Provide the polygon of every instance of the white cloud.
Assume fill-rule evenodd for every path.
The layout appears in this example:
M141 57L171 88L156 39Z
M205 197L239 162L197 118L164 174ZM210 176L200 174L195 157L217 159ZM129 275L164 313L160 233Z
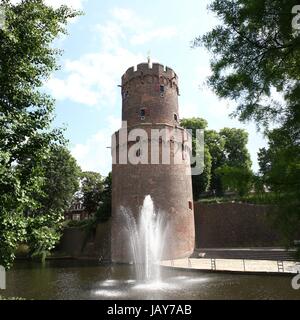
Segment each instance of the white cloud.
M197 117L201 117L207 119L213 118L219 122L223 122L233 110L232 105L227 100L223 99L219 99L213 92L206 84L207 77L211 74L211 70L209 66L202 61L200 61L198 65L195 66L193 73L193 81L189 85L188 90L183 90L181 97L180 106L180 114L181 118ZM196 100L201 101L198 105L195 99L191 100L188 94L189 90L196 93ZM211 128L214 124L209 123L209 125Z
M120 30L124 30L124 27L127 31L127 35L132 45L141 45L154 40L164 40L174 38L177 34L178 29L174 26L166 26L160 25L153 28L153 22L146 18L142 18L133 11L129 9L121 8L118 7L111 10L111 14L117 23L115 27ZM115 29L111 31L116 31Z
M118 22L117 25L120 29L126 28L129 33L130 43L133 45L141 45L154 40L162 40L174 38L177 34L177 28L174 26L163 26L161 25L154 27L150 20L146 18L142 18L133 11L129 9L121 8L116 8L112 9L111 13L114 19Z
M107 120L108 126L100 130L92 136L88 138L86 142L80 144L76 144L71 150L72 154L77 160L83 171L94 171L99 172L104 176L108 174L111 170L111 148L107 148L111 146L111 135L120 128L121 124L121 119L113 117L109 117Z
M133 52L123 46L121 42L127 39L119 21L120 19L125 23L132 13L118 10L113 13L114 20L108 20L104 24L95 26L94 30L100 35L101 45L99 52L88 53L75 60L67 60L64 64L63 70L66 75L62 78L51 78L45 85L58 100L68 100L90 106L102 106L113 105L116 101L117 97L120 93L120 89L116 87L120 82L121 76L128 67L135 65L145 60L144 55Z
M144 32L140 32L135 34L130 40L132 44L137 45L144 44L151 41L156 40L163 40L172 38L176 36L177 34L177 29L174 27L161 27L163 28L159 28Z
M143 56L139 54L135 54L123 48L116 48L110 53L103 51L99 53L87 54L81 57L77 60L70 61L66 61L64 71L68 74L66 78L62 79L55 78L51 78L46 85L57 99L62 100L68 99L75 102L91 106L109 105L113 106L121 89L116 87L120 82L120 77L128 66L135 65L143 60Z
M55 78L50 79L47 85L49 89L55 93L56 98L62 100L70 98L74 101L84 104L91 105L96 105L98 101L97 93L94 92L84 85L84 81L85 82L79 73L75 73L68 76L68 78L63 80Z
M100 36L102 48L106 51L113 50L120 47L121 45L121 41L126 39L126 37L122 28L120 25L114 22L108 21L107 23L103 24L99 24L95 26L95 30Z
M56 99L63 100L68 99L72 101L90 106L103 106L114 105L121 90L116 86L120 83L120 77L128 67L135 65L146 60L145 55L131 51L128 47L128 43L139 44L143 44L154 39L164 39L172 37L176 35L176 29L173 27L164 27L151 29L151 23L146 19L142 19L132 10L121 8L114 8L111 12L111 18L102 24L96 25L92 30L100 35L101 46L99 51L83 55L75 60L67 60L64 64L63 70L66 75L62 78L51 78L46 85Z
M143 19L132 10L131 9L116 7L111 10L111 14L113 18L117 21L118 25L125 27L129 29L136 29L148 27L151 25L150 21L147 19Z
M180 103L180 117L181 119L186 118L196 117L200 117L201 111L201 107L196 104L197 103L192 102L189 102L185 103Z

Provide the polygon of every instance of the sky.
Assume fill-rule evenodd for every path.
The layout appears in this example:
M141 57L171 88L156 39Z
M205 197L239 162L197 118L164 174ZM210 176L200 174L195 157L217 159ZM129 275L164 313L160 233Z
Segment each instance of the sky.
M189 117L201 117L207 120L209 129L218 130L225 127L244 128L249 134L248 146L253 164L253 170L258 171L257 156L258 149L267 145L262 135L256 131L255 123L242 124L236 119L232 119L228 116L234 109L234 102L218 99L216 95L205 86L204 81L210 73L210 54L203 48L191 48L191 41L196 37L207 32L218 22L212 14L207 11L208 0L141 1L133 0L124 1L116 0L44 0L55 7L63 3L82 10L85 14L71 22L68 27L68 35L55 40L55 46L65 51L59 61L61 68L45 84L45 88L56 100L56 115L53 126L66 128L65 136L69 139L69 148L83 170L100 172L105 177L111 169L111 157L110 153L111 135L121 127L121 95L119 85L123 73L130 67L146 61L150 50L151 62L158 62L174 69L179 78L180 97L179 98L180 118Z

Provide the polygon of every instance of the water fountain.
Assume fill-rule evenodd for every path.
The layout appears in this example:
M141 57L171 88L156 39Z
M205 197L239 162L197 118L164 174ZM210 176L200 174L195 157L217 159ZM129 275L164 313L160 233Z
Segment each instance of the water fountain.
M120 213L125 218L125 227L128 233L133 260L135 267L137 280L142 281L160 282L160 263L164 247L164 242L167 232L167 226L164 220L163 216L160 212L155 210L153 201L150 195L145 197L142 208L141 207L137 221L130 210L127 208L121 207Z
M132 265L119 263L107 265L88 261L82 261L84 268L78 266L79 261L47 261L48 268L41 268L40 263L35 266L15 269L13 273L9 275L10 291L6 292L8 296L22 296L29 299L112 299L128 299L132 300L145 299L191 300L196 299L253 299L288 298L299 299L299 291L292 289L290 277L257 275L254 279L251 275L211 273L196 272L164 268L160 268L160 262L168 248L165 244L169 238L168 222L164 220L165 214L155 209L151 196L147 195L138 215L134 216L130 209L123 207L119 210L121 229L131 249ZM49 287L49 280L55 285Z
M165 268L160 269L160 261L164 254L164 244L168 234L167 223L162 219L165 215L155 210L153 202L150 196L146 196L136 219L128 208L122 207L119 213L122 217L122 232L126 232L132 253L132 265L122 264L101 265L88 261L82 261L84 268L78 266L79 261L47 261L48 268L43 268L38 264L29 268L25 264L25 268L20 267L14 270L9 276L10 287L7 296L16 296L21 295L26 298L31 299L127 299L133 300L144 299L192 300L197 299L253 299L288 298L299 299L299 292L291 288L289 277L261 275L254 278L250 275L234 275L185 271ZM49 281L44 280L48 278L55 284L49 288ZM134 266L136 277L134 275Z

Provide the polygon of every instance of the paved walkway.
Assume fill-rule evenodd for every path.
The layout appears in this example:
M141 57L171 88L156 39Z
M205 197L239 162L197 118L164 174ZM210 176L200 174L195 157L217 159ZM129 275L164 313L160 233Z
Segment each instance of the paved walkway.
M288 253L286 252L292 253L296 252L296 249L291 249L287 250L286 248L280 247L256 247L242 248L238 248L235 247L231 248L196 248L195 251L196 252L211 251L230 252L238 251L247 252L258 252L256 251L265 252L283 252Z
M184 269L222 271L242 272L269 273L295 273L300 272L300 263L291 261L283 261L259 260L230 259L212 259L198 258L200 259L192 258L186 258L184 259L170 260L162 261L160 265L167 267L180 268Z

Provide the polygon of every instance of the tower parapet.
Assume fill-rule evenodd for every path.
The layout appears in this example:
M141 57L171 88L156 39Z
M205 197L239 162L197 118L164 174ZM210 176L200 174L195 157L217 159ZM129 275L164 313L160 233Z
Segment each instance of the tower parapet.
M157 79L167 79L170 85L174 85L178 86L178 78L174 70L168 67L164 67L164 65L157 63L153 63L152 66L150 64L146 63L141 63L139 64L138 64L136 69L136 71L134 67L129 67L122 77L122 85L126 85L129 82L134 78L137 78L142 79L143 77L150 76L157 77Z
M174 126L179 126L178 101L179 90L178 83L178 78L175 72L170 68L157 63L153 63L152 66L147 63L142 63L137 65L136 71L133 66L128 69L122 77L122 120L127 122L128 127L130 127L142 123L163 123Z

